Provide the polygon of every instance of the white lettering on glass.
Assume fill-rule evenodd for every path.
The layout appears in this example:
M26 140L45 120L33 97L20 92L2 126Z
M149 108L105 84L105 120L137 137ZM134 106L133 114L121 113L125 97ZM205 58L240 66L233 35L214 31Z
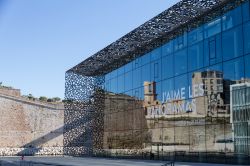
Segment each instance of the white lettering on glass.
M159 117L170 115L187 113L192 112L196 112L196 102L195 98L199 97L204 96L204 88L203 90L204 85L202 84L195 84L191 87L187 87L189 88L184 87L175 90L165 91L162 93L163 103L156 106L150 106L146 108L147 110L147 117L150 118L161 118ZM185 98L188 97L189 99Z

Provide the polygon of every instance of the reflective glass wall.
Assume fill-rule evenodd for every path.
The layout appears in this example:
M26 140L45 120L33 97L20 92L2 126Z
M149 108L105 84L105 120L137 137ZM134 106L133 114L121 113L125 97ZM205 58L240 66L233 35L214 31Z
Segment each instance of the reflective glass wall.
M150 52L119 68L105 75L105 100L104 123L104 148L107 154L113 156L137 156L154 159L177 159L188 161L207 161L208 157L210 162L228 162L249 160L250 152L250 57L250 22L249 1L231 10L216 16L211 20L190 31L186 31L180 36L166 43Z

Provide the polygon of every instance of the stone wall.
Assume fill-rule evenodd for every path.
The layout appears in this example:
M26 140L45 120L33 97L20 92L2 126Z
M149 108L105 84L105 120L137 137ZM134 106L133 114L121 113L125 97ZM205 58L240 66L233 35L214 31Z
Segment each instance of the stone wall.
M0 87L0 94L4 94L10 96L15 96L20 97L21 94L19 89L15 89L11 88Z
M56 104L52 104L35 101L31 101L27 99L20 96L20 91L11 89L0 89L0 152L0 156L7 155L20 155L24 154L27 155L63 155L63 135L64 113L64 106L60 103Z

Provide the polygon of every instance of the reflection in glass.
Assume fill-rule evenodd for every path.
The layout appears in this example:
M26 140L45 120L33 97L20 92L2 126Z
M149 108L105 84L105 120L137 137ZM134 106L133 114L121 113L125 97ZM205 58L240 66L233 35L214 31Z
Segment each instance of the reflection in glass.
M244 37L244 53L246 54L250 53L250 32L249 34L250 30L250 22L246 22L248 23L245 23L243 27Z
M161 47L159 47L155 49L151 52L151 61L157 60L157 59L161 58Z
M212 70L217 71L221 71L222 72L223 71L222 67L222 63L220 63L218 64L209 66L203 70L208 71L214 71Z
M127 64L124 66L124 71L125 73L131 71L133 68L133 63L131 62Z
M163 98L162 101L163 102L167 101L168 99L167 100L167 95L170 91L171 94L171 92L174 88L174 80L173 79L170 79L162 81L162 95L163 93L162 98Z
M203 42L196 44L188 48L188 67L189 71L195 70L203 67Z
M162 101L162 82L157 82L156 85L156 91L157 97L156 95L156 100L161 101Z
M246 56L245 57L245 61L244 59L245 63L245 75L246 79L250 79L250 54Z
M143 85L139 88L137 88L133 90L133 96L138 100L143 100L144 99L143 88L144 88Z
M179 75L183 73L187 72L187 49L185 49L180 51L179 51L174 54L174 67L175 75Z
M114 78L110 80L110 92L117 93L117 78Z
M187 33L184 32L184 34L180 36L173 40L174 44L174 51L176 51L182 49L187 46Z
M241 22L242 24L241 8L242 7L237 7L237 8L227 13L223 16L222 17L222 25L223 31L224 31L231 28L236 26L240 24Z
M151 63L151 80L156 81L160 81L161 79L161 60L158 60Z
M131 72L125 73L125 80L124 78L125 82L125 91L127 91L132 90L133 86L132 82L133 83L132 77L133 78L132 74L132 70Z
M221 18L218 18L204 25L204 37L207 38L217 34L221 32Z
M105 83L105 90L109 92L111 88L110 87L110 80L106 80Z
M151 78L150 74L151 76L150 64L149 64L142 66L142 67L141 71L142 69L142 81L151 81Z
M173 77L174 73L173 56L172 54L171 54L167 56L162 58L162 79L164 79L168 78Z
M162 48L162 56L165 56L170 54L173 53L173 41L169 41L169 42L163 45Z
M141 64L144 65L150 63L150 58L151 54L149 53L145 54L144 56L140 57L141 59Z
M244 22L249 20L250 18L250 10L249 1L245 2L242 6L242 10L243 20Z
M233 125L234 143L235 147L234 152L240 154L246 154L250 155L250 151L249 138L250 134L249 133L249 127L250 127L248 122L250 119L250 110L249 106L250 100L250 81L248 80L244 80L247 82L238 82L237 84L233 85L230 87L231 93L231 99L232 117Z
M141 86L143 86L143 82L141 80L141 68L136 68L138 69L134 69L133 72L133 89L137 88Z
M123 93L125 91L124 86L124 79L125 79L124 75L120 75L119 77L118 75L117 81L118 79L117 90L118 93Z
M203 40L203 26L199 27L196 29L188 33L188 45L191 45Z
M117 77L117 70L112 71L109 75L109 79L111 79Z
M223 56L223 60L227 60L243 55L243 45L242 30L242 26L238 26L238 27L232 29L228 31L222 33L222 48L225 48L223 49L222 50Z
M212 65L218 63L222 61L221 44L221 35L219 34L215 36L209 38L204 41L204 66Z
M175 78L174 87L175 85L174 90L175 90L174 99L183 99L183 100L188 98L189 93L187 93L188 88L189 89L188 85L188 81L187 74L184 74L184 75L176 77Z
M243 78L244 80L244 65L243 58L237 58L237 59L226 62L223 63L223 65L224 79L226 79L232 81L234 81L239 80Z
M133 69L135 69L139 67L141 67L142 63L142 58L140 57L136 59L133 61Z
M124 66L121 67L117 69L117 74L118 76L124 74Z
M250 38L249 34L250 25L247 21L249 12L249 3L243 4L243 17L245 21L242 29L240 8L235 9L227 14L208 23L169 42L111 73L105 75L105 89L107 93L105 97L105 125L104 129L105 149L112 155L132 156L139 155L145 158L155 155L155 159L163 156L167 159L180 157L207 159L216 162L223 159L228 162L236 155L245 156L250 156L248 141L249 137L247 132L249 129L250 110L249 106L250 100L250 52ZM242 41L244 35L244 48ZM230 156L230 159L226 158L226 155ZM220 155L220 159L215 157ZM122 71L126 71L125 75Z

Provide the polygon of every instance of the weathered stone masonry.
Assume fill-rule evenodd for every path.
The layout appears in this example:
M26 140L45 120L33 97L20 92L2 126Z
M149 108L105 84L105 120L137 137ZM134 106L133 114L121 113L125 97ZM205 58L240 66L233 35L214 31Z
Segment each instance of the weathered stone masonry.
M0 88L0 156L27 155L63 155L63 135L64 113L64 106L60 103L56 104L52 104L35 101L31 101L25 98L20 96L20 90L4 88Z

